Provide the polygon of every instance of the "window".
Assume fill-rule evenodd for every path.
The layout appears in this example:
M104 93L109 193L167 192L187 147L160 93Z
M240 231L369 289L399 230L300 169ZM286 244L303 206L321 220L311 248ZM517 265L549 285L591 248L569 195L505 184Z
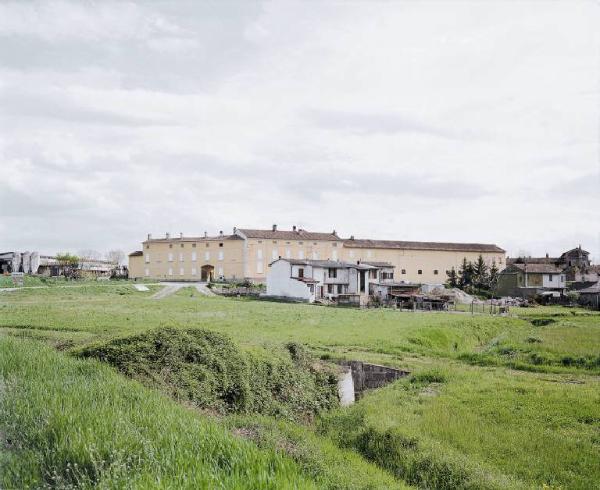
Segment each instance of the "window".
M196 243L193 243L192 246L192 248L196 248Z
M191 270L191 274L194 276L198 275L197 274L197 270L196 268L192 268Z
M337 287L337 292L338 294L342 294L343 292L343 286L342 284L338 284Z
M333 247L337 247L339 245L337 243L333 243L332 245Z
M172 244L169 244L169 248L172 248Z
M278 259L279 255L278 257L278 250L274 248L272 251L272 259L274 260Z
M182 244L184 243L180 244L180 248L184 248L184 244Z
M300 241L299 240L298 245L303 245L303 243L304 242Z
M551 282L553 281L553 276L552 274L548 274L548 281Z
M327 287L327 292L330 294L334 293L333 292L333 286L335 285L331 284L328 284Z
M184 268L180 268L179 271L179 273L182 277L184 274Z
M304 252L303 250L299 250L298 253L298 258L300 259L304 259Z
M223 251L219 251L218 256L218 260L222 261L224 258L224 253Z
M433 271L434 275L438 275L438 271L439 272L437 269Z
M182 262L184 261L184 255L185 254L181 253L179 255L179 261Z
M219 243L219 247L223 247L223 243Z
M401 272L401 274L406 274L406 269L402 269Z
M191 259L192 261L196 261L197 259L197 254L194 250L191 255Z
M332 258L333 260L337 260L338 259L337 250L333 250L332 253Z
M211 252L207 251L205 253L205 259L206 261L210 260L210 253Z
M148 263L150 262L150 254L148 253L146 253L145 258L145 262Z
M422 275L422 270L419 269L418 272L419 275Z
M149 276L150 274L150 272L148 268L145 268L145 276Z
M210 244L208 242L207 244L206 242L205 247L208 248Z
M337 278L337 269L335 268L329 268L328 271L328 277L333 278Z
M299 268L298 271L298 276L299 278L303 278L304 276L304 270L303 268Z
M173 275L173 270L170 266L168 269L168 275L171 275L169 276Z
M168 253L168 261L171 262L173 261L173 253L169 252L171 253Z
M263 272L263 263L262 261L258 261L256 264L256 272L260 274L264 273Z
M257 252L257 259L259 259L259 260L263 258L263 253L262 249L258 249Z
M382 272L381 276L382 278L382 280L392 280L393 278L393 272Z
M272 241L273 244L277 244L277 241L275 240Z
M146 245L146 249L149 249L149 245Z
M314 247L315 246L318 245L317 242L313 242Z

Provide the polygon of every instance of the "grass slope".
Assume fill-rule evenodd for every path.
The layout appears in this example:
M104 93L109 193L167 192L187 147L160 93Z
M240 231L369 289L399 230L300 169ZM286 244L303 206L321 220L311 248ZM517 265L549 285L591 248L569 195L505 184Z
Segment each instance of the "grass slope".
M215 420L185 408L157 392L120 376L112 369L98 362L68 357L38 342L0 336L0 488L52 488L211 489L220 488L245 489L314 488L341 489L402 489L409 488L355 455L300 432L293 447L303 448L293 454L297 462L273 445L263 444L261 450L252 442L232 435L227 427Z
M248 415L227 416L216 421L262 447L281 450L293 460L305 477L336 489L354 481L358 488L390 488L405 481L424 488L570 488L596 488L600 474L600 402L599 369L595 360L600 351L600 315L583 310L558 308L517 309L518 318L494 318L468 315L403 313L387 310L354 310L231 299L201 297L189 289L161 301L149 300L152 292L140 293L125 285L118 287L93 286L69 290L24 290L0 295L0 333L46 340L64 350L166 327L179 329L202 328L228 334L246 352L270 356L289 342L304 342L314 354L327 359L357 359L408 368L415 376L370 394L348 410L334 410L317 421L318 430L273 418Z

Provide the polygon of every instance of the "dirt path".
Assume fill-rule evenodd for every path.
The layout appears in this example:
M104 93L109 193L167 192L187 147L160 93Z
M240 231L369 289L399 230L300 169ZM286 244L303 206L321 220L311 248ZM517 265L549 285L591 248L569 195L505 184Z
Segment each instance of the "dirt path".
M161 283L164 287L150 298L156 300L163 299L172 295L179 290L183 288L195 287L198 292L206 296L217 296L203 283Z

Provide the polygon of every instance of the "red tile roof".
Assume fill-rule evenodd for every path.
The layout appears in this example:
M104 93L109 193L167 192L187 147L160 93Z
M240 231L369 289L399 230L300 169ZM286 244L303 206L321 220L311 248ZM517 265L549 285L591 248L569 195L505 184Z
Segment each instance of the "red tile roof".
M510 267L513 267L519 269L528 273L555 273L557 274L563 272L559 268L554 265L550 264L522 264L514 264Z

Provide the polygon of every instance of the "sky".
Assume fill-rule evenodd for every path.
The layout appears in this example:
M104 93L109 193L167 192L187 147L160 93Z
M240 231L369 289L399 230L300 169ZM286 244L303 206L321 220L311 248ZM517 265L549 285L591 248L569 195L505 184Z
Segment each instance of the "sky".
M0 1L0 251L35 250L45 254L83 249L136 251L148 233L198 235L241 228L298 227L360 238L495 243L510 254L555 255L581 244L600 263L600 4L594 0L310 2L80 1Z

